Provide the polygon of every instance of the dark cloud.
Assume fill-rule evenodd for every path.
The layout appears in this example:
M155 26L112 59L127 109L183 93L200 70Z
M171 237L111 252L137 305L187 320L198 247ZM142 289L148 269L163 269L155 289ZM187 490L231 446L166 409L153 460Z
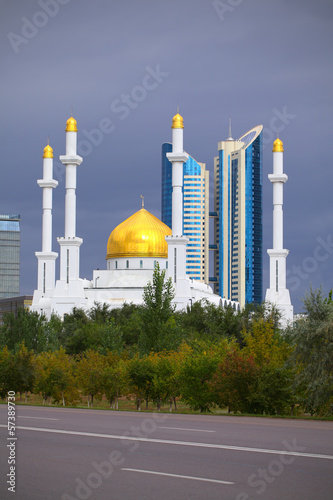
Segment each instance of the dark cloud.
M42 176L42 152L49 136L56 157L65 152L65 123L72 107L79 126L79 142L91 138L103 119L111 120L115 129L92 144L78 170L77 208L77 235L84 238L81 254L81 275L90 279L93 268L105 266L106 245L109 234L116 225L140 208L140 194L144 194L148 210L160 217L160 199L161 143L171 139L171 120L178 103L185 121L185 149L199 161L204 161L212 173L213 158L217 153L217 142L226 138L229 116L233 116L233 136L238 137L260 122L265 127L264 172L264 291L268 283L268 258L265 251L272 245L272 187L267 178L272 169L271 147L278 128L285 147L285 169L290 179L285 186L285 246L290 249L287 265L290 273L292 299L297 311L301 309L300 299L311 283L315 286L323 285L326 292L332 287L333 258L328 239L333 235L331 211L332 169L327 147L332 141L332 3L325 0L316 2L300 0L219 2L200 0L142 1L64 0L18 0L14 2L1 2L1 33L0 56L2 61L1 92L2 97L0 211L22 213L21 293L31 293L36 285L37 261L33 253L41 248L41 192L35 181ZM114 103L141 86L148 68L167 74L124 118ZM56 168L59 184L54 193L54 238L63 234L64 177L58 160ZM231 7L220 17L214 6L223 4ZM53 10L53 15L40 15L42 4ZM317 253L318 241L325 241L327 249ZM23 37L27 43L18 43L10 33ZM26 28L26 20L44 26Z

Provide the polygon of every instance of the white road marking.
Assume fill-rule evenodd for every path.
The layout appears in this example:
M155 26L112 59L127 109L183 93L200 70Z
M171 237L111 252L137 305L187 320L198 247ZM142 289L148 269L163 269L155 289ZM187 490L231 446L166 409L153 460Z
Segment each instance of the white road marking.
M17 415L17 418L23 418L38 419L55 420L60 420L56 418L41 417L27 416Z
M167 429L176 430L185 431L202 432L210 433L214 433L217 431L209 430L195 429L185 428L167 427L162 426L158 426L159 429Z
M52 433L100 438L107 439L112 439L128 441L133 441L154 443L172 445L196 447L218 449L223 449L235 451L240 451L262 453L280 455L295 456L311 458L316 458L333 460L333 455L328 455L316 454L290 451L255 448L208 443L207 443L166 440L150 438L143 438L125 435L114 435L95 433L76 431L70 431L58 429L53 429L32 427L16 426L16 429L39 432ZM0 427L7 428L7 425L0 424Z
M222 484L227 484L231 485L236 483L233 482L225 481L198 477L181 475L166 473L153 471L134 469L127 468L123 468L120 470L135 472L150 474L165 476L167 476L177 478L188 479L200 481L210 482Z

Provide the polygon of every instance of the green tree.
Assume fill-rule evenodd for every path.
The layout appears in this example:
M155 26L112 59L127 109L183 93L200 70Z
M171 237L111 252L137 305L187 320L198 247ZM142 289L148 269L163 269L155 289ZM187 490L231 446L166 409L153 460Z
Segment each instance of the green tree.
M277 366L273 364L264 365L260 366L256 385L253 391L250 392L247 399L249 404L248 408L248 412L253 413L275 415L289 415L297 400L293 389L294 371L286 366Z
M219 361L223 355L224 346L206 346L201 343L199 349L191 349L186 355L180 368L180 388L182 399L193 409L202 412L210 411L210 408L214 406L214 395L211 382L218 366Z
M281 317L281 313L279 311L274 305L263 302L265 303L257 304L252 303L246 304L242 311L240 312L241 320L242 327L240 328L244 331L250 331L252 327L253 323L261 320L270 322L272 326L274 331L279 330L279 326Z
M71 314L65 316L63 330L61 334L62 338L62 345L64 345L67 353L73 355L78 355L89 350L99 351L101 353L106 354L107 350L111 350L121 352L124 346L124 342L121 329L120 327L116 325L115 321L111 314L107 305L102 305L96 304L87 314L81 309L74 308Z
M207 339L218 342L222 338L236 339L241 344L242 314L234 310L231 306L223 308L210 303L206 300L202 300L194 303L191 307L187 307L186 311L177 312L176 319L178 323L184 331L186 339L189 340L193 337L200 339Z
M165 279L166 270L161 270L157 262L153 275L153 279L144 289L143 297L144 305L141 310L141 332L139 338L139 349L142 354L148 354L152 350L156 351L169 350L175 349L179 344L181 340L180 335L180 331L175 321L174 314L175 306L172 302L175 296L171 279Z
M151 352L149 356L150 361L154 367L153 372L152 389L151 398L155 403L159 412L161 407L166 401L170 400L170 408L172 408L171 403L171 399L175 393L174 365L172 356L168 353L157 353Z
M27 402L27 392L33 392L34 385L35 381L35 370L34 355L32 350L29 351L24 342L18 346L16 351L13 355L11 359L11 375L12 389L16 392L25 393L25 402Z
M0 350L0 397L4 400L9 390L14 390L12 386L11 371L13 365L12 361L13 355L9 350L7 345Z
M51 352L44 352L35 357L35 374L36 376L34 393L41 394L43 398L43 406L48 399L51 404L51 398L53 390L53 382L49 376L50 368L50 360Z
M131 303L131 304L124 303L121 308L114 308L111 312L111 316L114 320L116 325L121 329L122 336L125 344L128 347L137 346L139 337L141 330L141 306L136 305Z
M88 329L85 332L84 327L89 323L89 319L83 309L74 307L71 313L64 316L63 324L63 328L59 336L60 343L65 349L67 353L72 355L79 354L92 347L94 340Z
M248 399L250 394L256 390L256 386L259 370L252 357L244 354L237 347L233 347L226 355L218 367L212 378L211 384L214 395L214 400L220 408L228 407L229 411L240 412L246 412L251 413Z
M108 318L104 324L98 325L99 327L100 351L105 354L110 351L120 354L124 349L124 340L121 328L115 322L114 318Z
M215 401L220 407L228 407L229 411L256 414L289 414L293 400L292 381L292 372L283 366L278 366L273 363L262 362L258 365L251 354L247 354L244 349L241 351L237 348L233 348L226 356L219 365L217 370L213 377L212 384L214 393Z
M92 322L101 324L105 323L109 320L111 316L111 312L110 307L109 305L104 303L102 304L95 302L93 307L92 307L88 313L88 317Z
M118 409L118 405L119 397L126 395L129 389L128 361L122 358L118 355L109 351L106 356L106 364L103 373L103 378L102 382L103 390L110 403L110 407L113 408Z
M163 383L167 385L170 396L170 413L172 410L172 404L173 402L175 411L177 411L177 398L181 397L180 379L181 369L184 357L190 352L190 348L187 344L183 342L178 350L167 353L167 362L170 366L171 369L165 377Z
M78 383L84 394L88 396L88 407L93 405L94 397L101 397L103 390L103 375L106 364L106 357L93 350L90 349L79 356L76 368L76 375Z
M296 363L297 369L297 374L295 382L296 389L302 393L301 400L307 412L328 415L333 414L333 304L330 296L325 299L321 288L316 290L311 289L304 299L305 317L297 321L295 325L288 332L289 337L294 347L294 351L291 360L292 364Z
M35 379L35 372L34 355L32 350L28 350L23 342L16 346L16 352L10 352L6 345L0 352L0 397L4 398L8 391L20 392L20 397L25 391L26 395L25 399L27 403L27 392L32 392L34 387Z
M258 366L265 364L269 364L277 366L281 366L286 362L292 351L292 348L282 335L280 331L274 328L274 324L271 317L267 319L260 317L262 318L255 318L247 331L246 329L242 331L244 347L243 348L244 354L251 356Z
M48 351L55 351L59 350L60 346L60 339L62 336L63 326L63 322L60 317L52 313L50 319L45 323L46 335L48 339L46 349Z
M2 341L7 345L10 350L15 350L23 341L28 350L32 350L36 353L45 351L48 347L48 338L46 324L46 319L44 315L40 315L35 311L30 311L25 308L19 308L16 316L12 313L5 313L3 318L2 335Z
M137 408L140 412L142 402L146 400L146 408L147 410L149 401L153 399L153 381L155 373L155 366L151 359L146 355L140 358L137 354L128 362L128 372L130 383L130 390L135 396L137 404Z
M186 333L186 337L189 338L204 336L208 336L207 325L207 316L206 305L204 301L197 301L190 306L188 305L185 310L179 311L176 314L176 321Z
M242 316L240 312L234 310L233 307L229 306L223 308L215 306L214 304L207 304L207 310L212 337L216 339L223 337L233 340L237 340L238 343L242 343L241 342Z
M56 403L61 401L64 406L69 403L75 403L79 398L79 396L74 377L74 362L71 356L67 355L64 349L62 347L57 351L43 353L37 356L35 361L36 371L36 392L43 394L43 403L52 397Z

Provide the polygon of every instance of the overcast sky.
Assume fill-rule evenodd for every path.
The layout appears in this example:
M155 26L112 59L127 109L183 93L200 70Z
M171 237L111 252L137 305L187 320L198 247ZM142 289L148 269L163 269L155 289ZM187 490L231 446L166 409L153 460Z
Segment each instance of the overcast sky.
M37 260L34 253L41 250L42 191L35 181L42 177L42 155L48 136L55 155L55 177L60 183L54 191L53 217L54 251L60 251L55 237L64 235L64 174L58 157L65 153L65 124L72 110L78 124L79 153L84 159L78 170L77 205L77 236L82 237L80 275L91 280L93 268L105 268L106 245L110 233L119 223L141 208L141 193L145 198L145 207L157 217L161 216L161 143L171 140L171 122L178 105L184 120L184 149L198 161L205 162L210 171L211 193L213 185L213 159L217 154L217 142L227 138L229 115L232 119L233 138L238 138L255 125L263 124L263 244L264 296L268 283L269 260L265 249L272 247L272 186L267 177L272 171L272 144L278 131L284 145L284 168L289 178L284 189L284 246L291 251L287 259L288 282L296 312L303 310L301 300L311 283L316 288L322 284L326 294L333 286L333 170L331 150L333 131L332 104L333 2L329 0L162 0L8 0L0 2L1 54L1 152L0 213L21 213L21 294L32 294L37 284Z

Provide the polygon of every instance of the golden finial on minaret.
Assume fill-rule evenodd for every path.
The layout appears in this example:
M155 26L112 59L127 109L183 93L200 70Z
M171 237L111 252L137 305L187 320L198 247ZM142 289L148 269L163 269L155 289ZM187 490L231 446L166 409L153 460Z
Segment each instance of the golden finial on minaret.
M53 158L53 150L51 146L49 144L49 138L48 136L47 145L43 151L43 158Z
M73 117L71 113L71 117L67 120L66 125L66 132L76 132L78 131L77 127L77 123L75 119Z
M179 106L177 106L177 114L173 117L172 126L171 128L184 128L183 119L183 118L179 113Z
M275 152L282 152L284 151L283 147L283 143L278 137L274 142L272 151Z

